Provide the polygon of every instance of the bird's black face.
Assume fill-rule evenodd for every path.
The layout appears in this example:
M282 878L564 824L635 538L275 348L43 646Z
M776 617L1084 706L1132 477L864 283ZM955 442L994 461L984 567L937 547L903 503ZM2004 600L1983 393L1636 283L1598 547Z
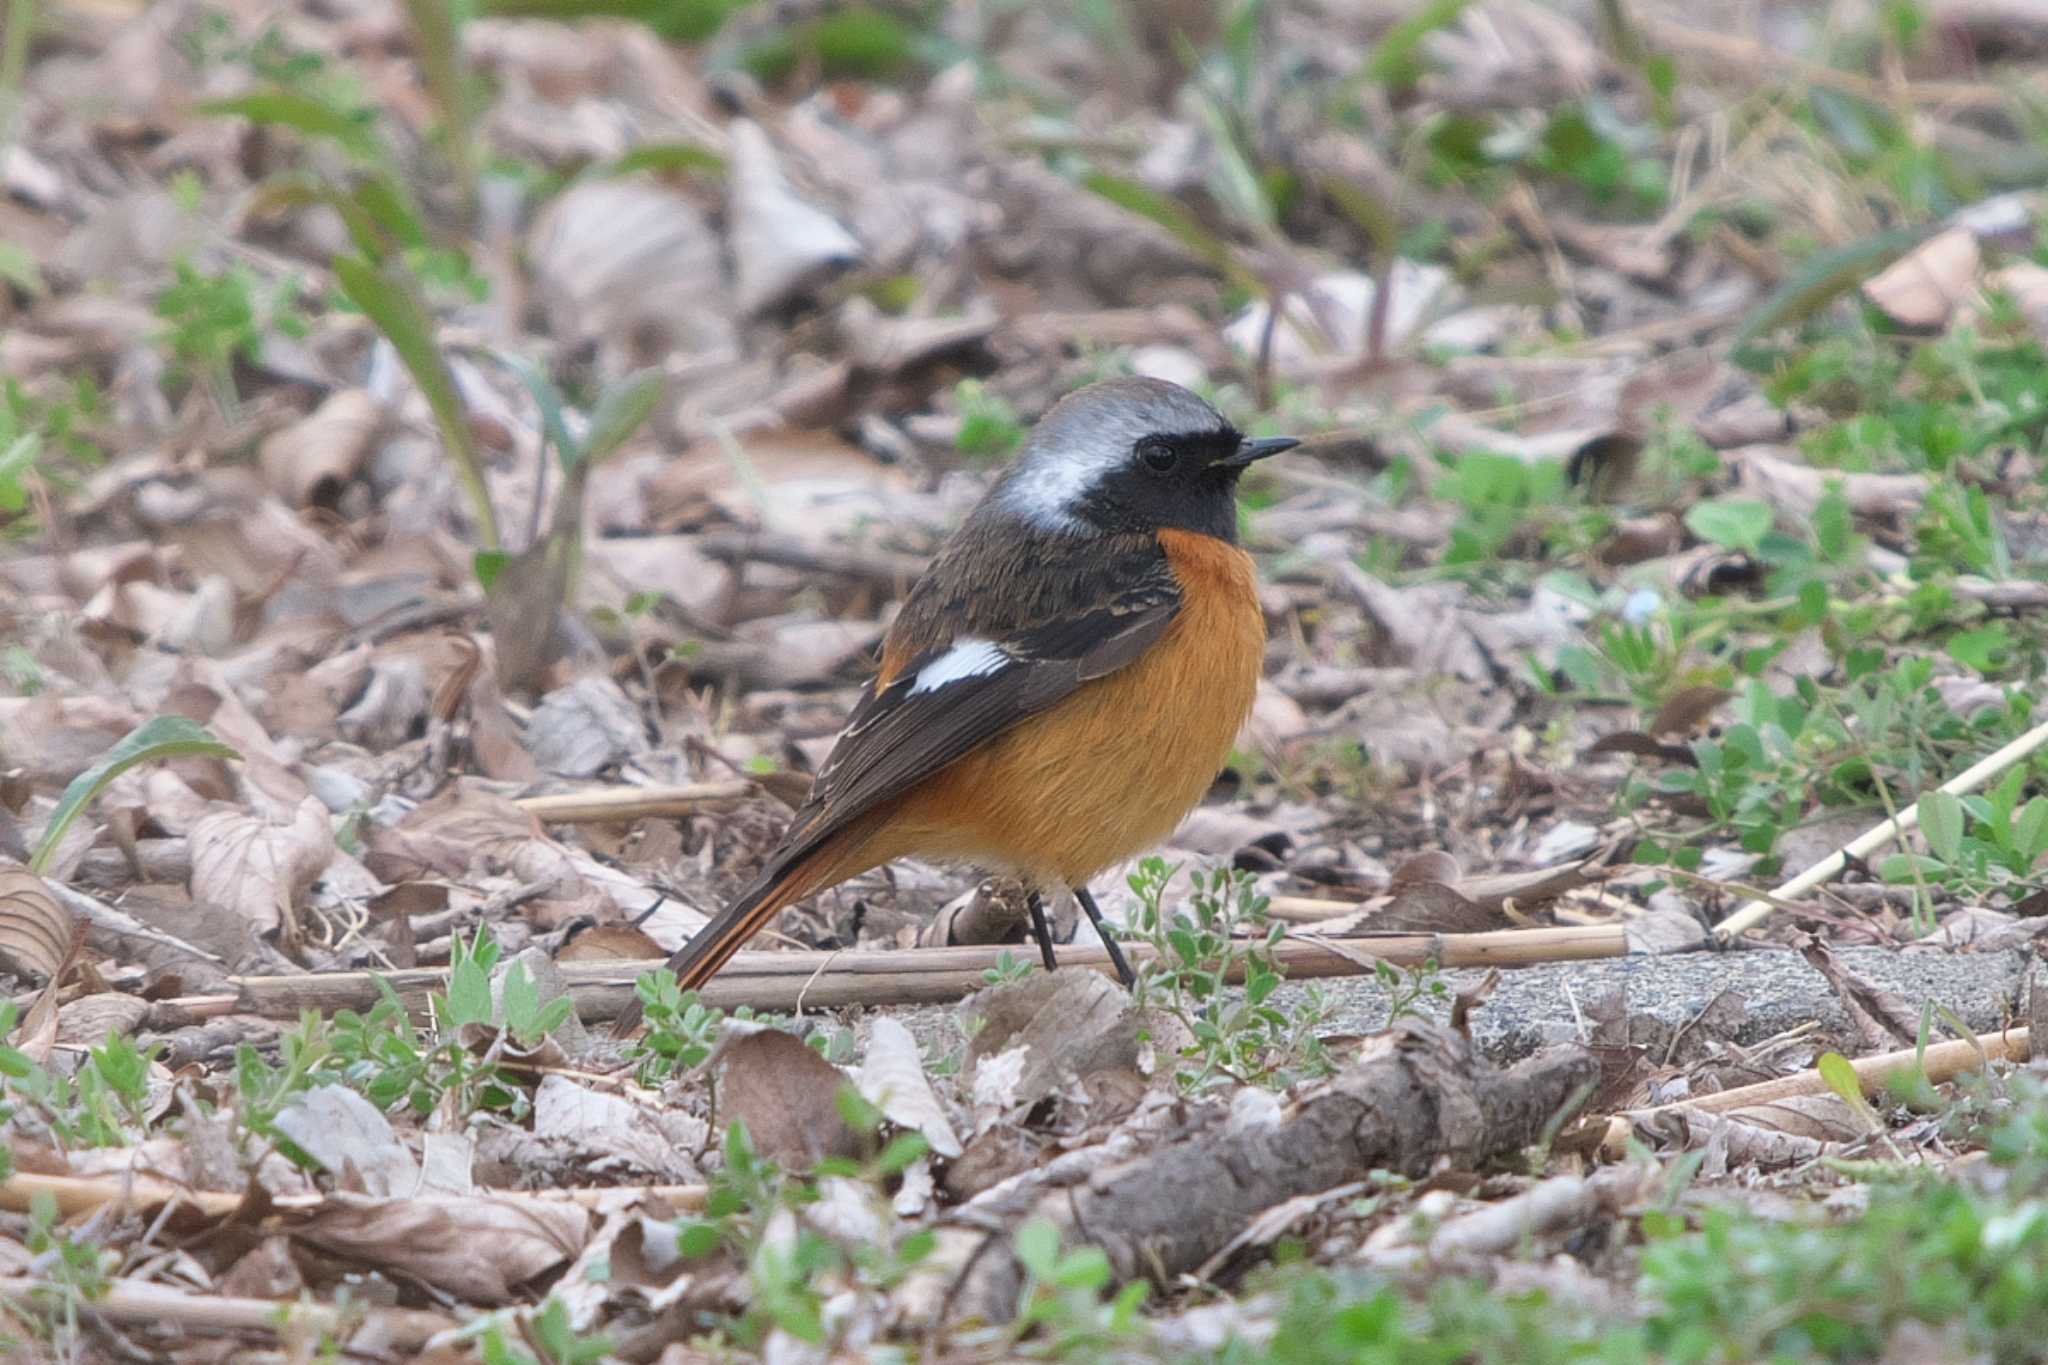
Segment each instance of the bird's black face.
M983 515L1016 520L1038 531L1061 535L1148 534L1165 529L1187 530L1234 542L1237 518L1234 495L1239 477L1251 463L1299 444L1291 439L1246 439L1203 399L1184 388L1155 379L1129 378L1095 384L1069 395L1041 420L1017 461L992 492Z
M1112 532L1153 532L1163 529L1188 530L1234 543L1237 526L1236 490L1241 473L1253 462L1297 445L1292 439L1250 440L1228 426L1217 429L1144 435L1133 443L1127 459L1103 474L1073 510L1097 529Z

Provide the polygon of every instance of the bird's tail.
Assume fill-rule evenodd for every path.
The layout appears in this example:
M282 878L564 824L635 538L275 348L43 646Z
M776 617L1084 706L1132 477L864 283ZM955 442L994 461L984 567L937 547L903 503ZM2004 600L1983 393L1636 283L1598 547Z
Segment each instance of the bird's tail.
M797 858L777 859L752 883L673 954L666 965L676 976L681 991L698 989L729 962L732 957L782 909L863 869L859 866L846 871L846 840L835 838ZM642 1005L635 998L613 1023L613 1035L622 1037L639 1025Z
M821 850L788 866L771 868L716 915L672 956L667 966L676 974L679 988L686 991L700 987L728 963L730 958L782 910L826 885L831 868L827 850Z

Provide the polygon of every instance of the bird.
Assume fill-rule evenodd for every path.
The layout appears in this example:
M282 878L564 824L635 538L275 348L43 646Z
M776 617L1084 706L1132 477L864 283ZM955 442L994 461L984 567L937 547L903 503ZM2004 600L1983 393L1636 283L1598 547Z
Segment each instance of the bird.
M1128 376L1079 387L1045 412L1014 459L934 556L885 634L877 666L781 840L756 877L668 961L682 990L699 988L784 907L903 856L1009 872L1025 880L1032 927L1047 970L1056 967L1043 893L1067 888L1099 930L1103 928L1089 879L1166 839L1213 784L1253 706L1267 640L1254 563L1238 542L1237 482L1251 464L1300 445L1294 437L1249 438L1195 392L1161 379ZM1111 934L1101 934L1125 987L1136 978Z

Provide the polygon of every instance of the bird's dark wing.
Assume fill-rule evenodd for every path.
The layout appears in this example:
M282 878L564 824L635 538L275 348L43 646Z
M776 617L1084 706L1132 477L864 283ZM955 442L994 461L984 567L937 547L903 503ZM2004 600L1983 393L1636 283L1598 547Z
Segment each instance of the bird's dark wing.
M883 672L866 687L773 861L785 867L804 857L856 819L908 790L969 751L1062 701L1086 682L1113 673L1136 659L1163 635L1180 606L1180 588L1155 537L1134 536L1091 542L1085 550L1018 536L1002 547L972 544L970 527L917 584L885 643Z

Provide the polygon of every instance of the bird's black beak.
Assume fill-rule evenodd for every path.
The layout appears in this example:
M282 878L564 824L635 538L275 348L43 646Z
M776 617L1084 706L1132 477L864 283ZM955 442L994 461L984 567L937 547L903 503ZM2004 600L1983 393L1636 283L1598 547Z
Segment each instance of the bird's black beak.
M1224 468L1241 470L1255 462L1292 449L1301 444L1300 439L1288 437L1248 438L1242 441L1236 452L1218 462Z

